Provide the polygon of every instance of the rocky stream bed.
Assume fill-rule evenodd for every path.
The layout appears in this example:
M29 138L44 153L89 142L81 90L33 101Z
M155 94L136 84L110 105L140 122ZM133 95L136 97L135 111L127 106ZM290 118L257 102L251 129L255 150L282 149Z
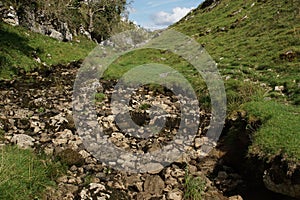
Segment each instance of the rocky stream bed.
M177 200L183 199L184 193L184 181L187 169L192 177L200 177L205 183L203 194L203 198L212 200L221 199L239 200L246 199L292 199L269 191L263 186L262 178L252 180L245 177L254 177L254 174L243 173L244 167L244 162L248 162L252 159L245 160L245 153L249 144L249 134L246 130L242 114L234 120L228 120L217 148L213 149L206 157L200 159L200 147L206 139L205 134L210 118L210 114L201 111L200 116L202 122L197 134L189 149L189 155L178 160L160 170L143 173L134 173L115 170L97 160L85 147L77 132L72 113L72 96L74 80L81 63L77 62L65 66L60 65L47 69L39 70L26 74L21 74L17 79L9 81L2 81L0 85L0 128L5 131L4 139L0 141L0 145L9 145L14 143L24 148L32 148L36 151L43 151L48 155L59 159L68 165L67 173L57 179L58 189L48 189L44 199L80 199L84 200L93 199L123 199L152 200L156 199ZM173 94L167 91L155 92L146 87L141 87L135 94L131 103L132 108L139 111L131 113L133 120L139 125L149 122L149 113L144 109L140 109L140 105L160 104L167 110L168 114L167 126L157 135L149 139L137 139L132 134L123 134L114 123L114 116L110 108L110 97L113 91L113 81L102 81L102 91L105 95L102 101L96 102L98 121L104 128L105 133L111 142L120 148L133 152L150 152L159 149L161 145L171 140L176 133L176 128L180 120L178 116L178 103ZM228 144L226 140L226 132L233 129L241 133L234 145ZM297 185L296 181L290 185ZM264 166L260 162L259 166ZM265 172L265 168L260 171ZM184 141L176 141L180 143Z

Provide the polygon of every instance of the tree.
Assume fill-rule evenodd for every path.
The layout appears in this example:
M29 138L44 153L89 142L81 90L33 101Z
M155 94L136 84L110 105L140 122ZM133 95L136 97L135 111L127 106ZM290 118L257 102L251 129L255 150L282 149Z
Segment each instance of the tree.
M83 19L85 19L85 23L87 24L87 29L96 39L101 40L105 39L105 36L107 36L111 34L113 29L115 25L119 23L121 18L121 14L125 9L126 4L126 0L84 0L81 5L80 9Z

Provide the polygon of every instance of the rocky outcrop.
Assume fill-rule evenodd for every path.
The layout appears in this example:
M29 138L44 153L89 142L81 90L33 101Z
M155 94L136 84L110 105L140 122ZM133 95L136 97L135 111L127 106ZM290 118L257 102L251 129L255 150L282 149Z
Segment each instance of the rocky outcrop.
M72 32L76 34L76 30L71 31L68 26L68 24L64 22L57 18L50 19L52 18L49 17L44 15L41 11L37 12L35 12L29 7L24 7L18 16L20 23L21 26L25 27L34 32L40 33L62 41L70 41L74 38Z
M220 3L220 0L206 0L201 4L200 8L203 9L211 10L215 7Z
M2 2L0 0L0 17L2 20L3 21L13 26L15 26L19 25L19 20L17 14L17 13L13 7L11 6L8 7L8 8L4 6Z
M73 38L73 34L78 32L75 30L70 30L67 23L64 22L57 18L51 18L47 17L40 11L36 12L32 7L26 6L22 7L21 11L17 12L13 6L6 7L0 0L0 16L3 21L11 25L15 26L20 25L27 28L32 31L43 34L62 41L71 41Z
M274 161L271 167L270 168L265 170L263 177L263 181L266 187L267 188L272 191L278 193L292 197L299 199L300 199L300 169L292 169L294 170L288 169L288 168L287 164L283 161L282 162Z

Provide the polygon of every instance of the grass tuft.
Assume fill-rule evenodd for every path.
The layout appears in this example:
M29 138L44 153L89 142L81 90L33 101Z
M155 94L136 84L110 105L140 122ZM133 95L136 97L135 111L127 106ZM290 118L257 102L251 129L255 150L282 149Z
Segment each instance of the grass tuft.
M56 186L54 181L57 177L63 170L62 166L58 163L53 162L48 159L40 157L36 155L30 150L23 150L18 148L14 146L1 146L0 149L0 199L18 200L21 199L28 200L42 197L42 194L46 187L51 186Z
M199 177L195 177L190 174L189 174L188 170L186 170L184 186L184 199L187 200L202 200L203 198L202 194L203 195L206 185L205 181L203 180Z
M104 93L95 93L95 98L96 102L103 102L105 100L106 96Z
M300 160L300 150L299 152L300 137L299 133L300 127L300 108L295 106L289 105L284 105L274 101L266 101L254 102L255 101L245 104L243 107L247 110L248 114L249 121L257 120L261 121L262 125L257 132L255 132L252 145L250 148L250 153L257 154L263 157L267 158L271 158L277 155L283 155L287 160L299 162Z

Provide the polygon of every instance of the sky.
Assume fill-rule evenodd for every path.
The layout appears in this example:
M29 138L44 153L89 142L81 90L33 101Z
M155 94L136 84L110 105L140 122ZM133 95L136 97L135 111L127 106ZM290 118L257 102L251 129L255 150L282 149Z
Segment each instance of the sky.
M134 0L129 7L129 19L135 23L145 28L153 30L165 28L174 23L178 21L182 18L191 10L199 6L203 0Z

